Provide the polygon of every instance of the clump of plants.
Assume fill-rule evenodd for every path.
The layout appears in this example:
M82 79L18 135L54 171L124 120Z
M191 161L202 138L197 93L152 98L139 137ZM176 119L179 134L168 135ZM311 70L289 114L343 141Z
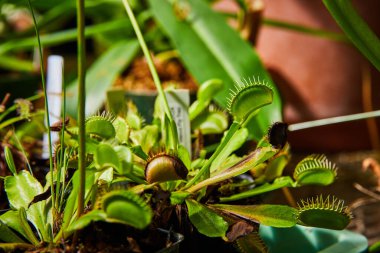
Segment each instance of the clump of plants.
M290 149L287 140L287 124L280 122L274 123L252 151L238 156L236 151L246 142L248 135L247 122L273 101L273 87L262 80L254 79L237 83L229 98L228 113L215 108L211 103L213 95L218 92L223 84L215 79L202 85L197 94L197 99L188 110L192 124L194 148L192 154L179 142L177 127L149 53L127 1L123 1L147 60L158 91L153 123L147 125L131 102L126 108L109 108L118 114L105 113L88 117L80 126L72 126L66 119L52 129L61 132L61 143L55 147L51 157L51 168L43 185L28 171L17 172L12 157L8 152L7 163L12 175L4 178L5 189L11 209L0 216L0 239L4 242L0 247L7 250L36 248L44 245L57 246L68 251L85 250L91 235L79 232L93 227L112 233L112 227L122 228L124 232L117 237L120 251L156 251L160 247L152 244L150 238L154 237L160 229L184 233L188 240L199 234L213 238L220 238L235 245L240 252L266 252L267 248L258 234L260 225L285 228L297 225L320 227L340 230L347 226L351 218L350 212L342 201L333 196L322 196L300 201L297 206L262 204L254 197L268 192L286 187L301 187L305 185L330 185L336 177L338 168L323 155L309 155L295 167L293 177L283 175L283 171L290 158ZM204 143L204 135L223 134L222 138L211 147ZM170 241L159 246L167 247Z
M334 229L344 229L349 223L351 215L343 201L331 196L300 200L298 208L282 205L261 204L253 197L284 187L300 187L304 185L327 185L333 183L338 169L323 155L309 155L295 167L293 177L281 175L289 160L289 145L286 140L286 123L275 123L254 150L242 156L236 156L235 151L241 147L249 136L243 122L271 100L271 89L260 81L239 85L231 95L229 111L234 121L227 130L221 121L229 122L226 113L209 109L210 99L202 100L207 93L212 94L220 87L220 82L210 82L198 91L198 100L192 104L193 122L197 120L194 143L198 143L198 153L191 159L188 151L175 138L176 129L166 112L158 109L164 106L165 96L157 98L155 118L152 124L145 124L133 105L116 116L106 113L89 117L85 122L86 134L86 176L85 199L86 213L78 219L76 218L79 183L78 171L73 172L78 166L78 142L77 127L68 125L59 129L66 136L61 146L57 146L54 152L53 184L48 173L45 187L27 171L16 172L11 155L7 157L8 167L14 174L3 179L11 209L0 216L3 227L2 240L6 242L17 242L18 248L27 242L38 246L41 242L56 243L70 239L75 232L84 229L93 222L117 223L140 230L174 229L190 236L192 231L210 237L220 237L229 242L234 242L240 250L254 249L258 252L265 252L265 247L258 234L259 224L277 227L291 227L297 224ZM200 145L203 129L212 133L224 132L224 136L213 151L207 152L207 146ZM51 184L55 191L55 207L52 206ZM201 114L194 116L197 107L205 107ZM219 118L209 117L215 113L223 115Z

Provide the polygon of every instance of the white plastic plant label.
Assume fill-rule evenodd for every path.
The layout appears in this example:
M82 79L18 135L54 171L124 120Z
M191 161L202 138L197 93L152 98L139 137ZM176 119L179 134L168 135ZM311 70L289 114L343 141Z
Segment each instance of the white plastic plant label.
M47 68L47 80L46 85L49 110L50 123L52 124L57 121L61 120L62 95L63 75L63 57L57 55L53 55L48 57ZM48 136L46 132L43 137L43 142L42 159L49 159L49 151ZM59 139L59 133L55 132L51 132L51 141L53 146Z
M183 89L177 89L173 90L165 91L169 106L175 122L177 126L178 135L179 141L189 152L191 157L191 135L190 122L188 110L190 103L190 99L189 90Z

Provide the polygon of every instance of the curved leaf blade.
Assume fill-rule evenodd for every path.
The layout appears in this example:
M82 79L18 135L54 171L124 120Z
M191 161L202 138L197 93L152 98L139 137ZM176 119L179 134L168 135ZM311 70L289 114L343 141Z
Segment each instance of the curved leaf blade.
M173 6L166 0L159 1L151 0L149 2L154 16L158 22L166 32L179 52L184 63L189 71L200 84L210 79L217 78L223 81L225 85L223 91L217 94L215 99L222 107L226 108L229 91L237 80L254 76L267 81L274 93L274 98L273 103L263 108L251 121L249 125L250 136L258 140L264 135L271 124L282 119L282 107L279 93L257 54L251 46L246 42L242 40L238 33L228 26L223 17L209 8L207 4L202 1L192 0L186 1L187 15L184 20L176 16Z
M67 231L73 231L80 230L88 226L90 223L98 221L106 221L106 213L102 210L93 210L82 216L77 220L72 223L67 229Z
M43 193L43 189L41 185L36 178L35 178L27 171L20 171L17 175L11 176L6 177L4 181L4 187L10 204L12 208L19 209L22 207L27 209L29 204L36 195Z
M0 239L2 242L11 243L25 243L22 239L15 234L1 219L0 221Z
M288 206L282 205L269 205L265 204L261 205L234 205L219 204L215 205L210 206L218 210L244 218L265 225L275 227L294 227L297 223L297 209Z
M294 181L288 176L284 176L286 177L281 177L274 180L273 183L266 183L249 190L236 194L232 195L228 197L221 197L220 200L222 202L236 201L237 200L248 198L261 194L280 189L284 187L294 187L295 185Z
M199 203L194 200L186 200L186 204L188 209L189 215L190 220L200 233L210 237L221 237L225 235L229 226L227 222L223 218L213 211L203 205Z
M5 159L9 169L14 176L17 172L17 171L14 161L12 153L9 147L7 146L5 146L4 151Z
M111 145L104 143L100 143L97 148L94 154L94 158L95 164L98 169L102 169L108 167L112 167L117 170L121 170L121 163L118 156L117 152L115 151Z
M0 222L5 224L7 226L20 234L25 238L27 238L27 235L21 225L21 222L19 216L18 211L10 210L0 216ZM2 241L6 241L1 238L0 239ZM16 242L14 241L8 241L11 242ZM21 240L20 242L25 242ZM0 233L0 234L4 234L2 233ZM0 226L1 228L1 223Z
M380 40L367 24L358 14L352 5L351 1L345 0L323 0L323 2L330 13L347 36L352 42L367 59L380 71Z

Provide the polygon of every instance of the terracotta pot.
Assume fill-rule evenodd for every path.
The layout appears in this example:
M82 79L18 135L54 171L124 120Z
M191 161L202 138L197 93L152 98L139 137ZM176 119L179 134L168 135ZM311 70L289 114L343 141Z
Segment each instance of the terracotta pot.
M284 120L290 124L299 122L363 112L362 83L362 66L371 66L354 46L349 44L330 40L280 28L263 25L260 29L257 42L257 50L280 90L284 100ZM354 122L315 128L290 133L290 142L294 149L301 149L305 151L336 151L366 149L371 148L371 142L366 121ZM289 0L285 1L275 0L263 0L264 8L263 17L335 32L342 32L336 23L320 0ZM353 4L375 32L380 36L380 17L378 13L380 2L375 0L363 1L354 0ZM380 73L374 68L370 67L370 72L372 76L372 98L366 97L366 101L372 100L374 109L380 109ZM217 7L232 10L237 8L230 1L222 1Z
M259 35L257 47L264 63L272 73L273 78L281 91L285 102L284 111L285 120L290 123L299 122L363 112L362 83L362 68L369 65L362 55L351 45L278 28L263 26ZM290 133L290 141L293 147L297 148L328 151L349 150L370 148L370 140L365 121L355 122L321 127ZM264 17L276 19L329 31L341 32L339 28L321 1L317 0L307 1L294 0L282 1L272 1L265 1ZM380 1L353 1L359 12L367 21L377 34L380 34L380 19L378 13L380 6ZM371 67L374 98L363 98L365 99L373 99L374 107L379 109L380 103L379 88L377 84L380 80L380 73Z

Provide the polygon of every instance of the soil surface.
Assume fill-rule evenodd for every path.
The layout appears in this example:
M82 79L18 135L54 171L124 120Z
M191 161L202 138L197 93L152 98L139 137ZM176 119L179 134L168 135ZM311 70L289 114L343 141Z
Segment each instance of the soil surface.
M162 61L156 58L155 57L154 63L161 81L164 88L172 85L176 88L181 89L188 89L191 91L197 91L197 85L195 81L180 63L178 60L174 60ZM116 82L116 86L122 86L125 90L130 91L152 91L156 90L153 79L146 61L145 58L137 58L128 69Z

